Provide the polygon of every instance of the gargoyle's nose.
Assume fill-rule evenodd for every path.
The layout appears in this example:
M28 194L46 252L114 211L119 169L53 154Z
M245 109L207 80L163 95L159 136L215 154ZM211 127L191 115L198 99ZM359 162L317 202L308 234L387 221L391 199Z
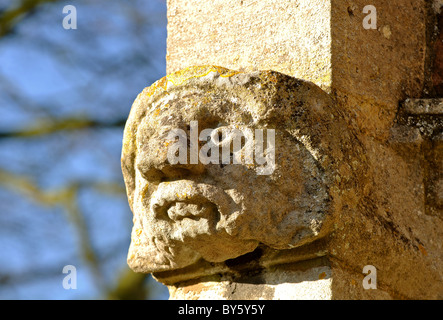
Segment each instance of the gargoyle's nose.
M170 164L166 161L151 167L144 168L140 170L145 179L150 182L159 181L161 182L166 181L172 181L176 180L189 178L193 176L197 176L203 174L205 170L205 166L201 163L197 164Z

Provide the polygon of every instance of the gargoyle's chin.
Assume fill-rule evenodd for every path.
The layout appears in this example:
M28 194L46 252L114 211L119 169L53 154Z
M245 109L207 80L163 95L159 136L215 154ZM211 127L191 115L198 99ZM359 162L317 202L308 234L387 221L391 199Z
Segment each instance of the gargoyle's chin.
M194 257L199 256L209 262L221 262L232 259L252 251L258 246L259 242L255 240L245 240L240 238L236 235L229 234L220 218L220 214L214 204L208 203L201 205L176 203L167 210L170 224L167 243L163 243L162 247L168 247L168 253L170 261L189 264L183 252L187 252L186 257L191 252ZM199 210L190 212L188 210L198 208ZM159 246L158 240L165 237L159 237L156 242Z
M215 263L219 262L223 262L227 260L236 258L240 256L253 251L259 244L259 242L255 240L243 240L229 235L224 231L218 231L214 234L204 234L200 233L187 239L186 240L186 246L199 254L206 261Z
M198 183L188 180L180 180L172 182L161 183L151 196L147 216L151 218L149 225L150 232L146 232L152 236L150 246L157 248L163 258L158 260L167 260L171 266L169 270L180 268L192 264L198 257L210 262L221 262L232 259L252 251L257 247L259 242L250 238L246 241L242 231L237 229L239 225L248 225L247 220L252 218L242 212L241 195L207 184Z

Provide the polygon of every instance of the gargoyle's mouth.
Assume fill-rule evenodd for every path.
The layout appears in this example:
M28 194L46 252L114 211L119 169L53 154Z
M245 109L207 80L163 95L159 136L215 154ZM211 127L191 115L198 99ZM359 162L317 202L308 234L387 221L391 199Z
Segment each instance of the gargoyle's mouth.
M189 180L180 180L178 181L161 183L151 197L150 209L156 218L161 219L170 219L174 221L179 221L186 218L196 220L203 218L214 220L217 222L224 214L225 218L229 213L230 201L229 197L222 189L206 184L199 184Z

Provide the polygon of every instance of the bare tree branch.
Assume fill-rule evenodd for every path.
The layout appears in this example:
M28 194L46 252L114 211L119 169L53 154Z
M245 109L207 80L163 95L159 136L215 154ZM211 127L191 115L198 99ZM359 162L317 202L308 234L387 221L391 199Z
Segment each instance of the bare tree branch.
M0 17L0 38L12 32L15 26L26 17L32 14L37 7L43 4L51 2L55 2L59 0L23 0L18 6L5 11L3 13Z
M74 226L77 232L79 241L79 247L82 257L93 273L96 284L101 290L105 290L106 286L100 270L97 257L94 251L86 223L82 212L78 207L77 202L78 184L71 184L63 188L52 191L43 191L34 183L29 179L25 177L16 175L0 169L0 182L5 186L13 190L21 193L44 205L49 206L59 205L64 207L68 217Z
M126 119L119 119L111 121L106 121L90 120L83 118L78 118L74 117L72 118L68 118L56 120L46 119L36 120L33 127L19 131L0 131L0 139L5 138L11 138L18 137L22 138L37 137L52 134L63 131L70 131L90 129L119 128L123 128L126 122Z
M108 291L107 296L108 299L129 300L141 299L145 299L147 295L147 289L145 283L147 278L147 274L137 273L133 272L131 269L127 268L119 277L118 281L115 287Z
M89 210L83 209L83 194L89 200L96 196L95 191L115 197L125 197L125 189L121 179L113 174L118 168L119 162L114 149L118 144L115 133L124 127L126 121L125 106L129 109L132 90L155 78L164 66L155 59L154 50L158 50L160 44L145 35L153 28L165 26L166 15L161 15L154 5L150 11L151 2L146 2L140 11L140 1L116 2L110 3L104 0L94 2L82 1L75 3L81 8L83 25L79 32L66 33L59 28L52 32L54 26L60 22L53 19L55 13L49 5L58 0L16 0L0 6L0 40L13 49L6 56L15 50L26 53L9 62L5 60L4 67L0 72L1 103L6 104L4 128L0 128L0 142L11 148L9 152L17 152L17 156L7 153L7 157L15 158L13 167L24 169L27 176L16 174L0 168L0 188L6 188L49 209L61 208L66 215L68 222L62 220L57 223L73 226L81 265L88 268L101 297L112 299L146 299L151 289L146 275L134 273L126 266L121 273L116 273L116 262L127 249L127 235L106 238L106 244L96 248L91 237L107 231L94 229ZM41 279L49 280L61 275L60 265L67 257L58 256L60 260L46 265L36 265L27 262L19 269L5 268L0 274L0 285L2 293L10 295L9 289L26 287L28 283ZM2 235L6 242L16 245L24 252L43 245L52 240L41 234L26 234L18 226L21 215L5 214L1 217L10 224L3 224L1 229L9 232ZM36 178L51 168L58 159L57 155L64 159L65 151L75 147L67 161L76 169L71 173L66 171L67 183L56 189L47 190L39 186ZM46 140L51 147L34 157L21 153L35 142L46 146ZM112 181L99 181L101 175L82 175L97 164L104 173ZM21 208L19 203L5 203L6 213L16 213ZM88 162L88 149L93 147L95 163ZM23 21L31 33L18 32ZM57 133L69 133L69 139L57 139ZM37 74L42 81L34 87L31 82ZM40 64L22 64L28 57ZM114 212L122 217L127 213L119 208ZM106 204L97 203L99 208L105 208ZM60 165L56 165L52 173L60 169ZM71 233L62 236L68 238L73 237ZM103 157L98 157L96 152L102 152ZM32 216L34 210L25 213ZM108 163L117 168L108 168ZM111 16L117 20L107 19ZM76 178L77 171L81 176ZM74 180L82 182L68 182Z

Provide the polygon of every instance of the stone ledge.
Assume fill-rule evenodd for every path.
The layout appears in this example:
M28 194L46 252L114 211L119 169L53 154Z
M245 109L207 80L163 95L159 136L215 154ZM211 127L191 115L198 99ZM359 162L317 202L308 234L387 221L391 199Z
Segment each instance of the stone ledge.
M434 115L443 116L443 98L425 99L413 99L407 98L404 102L401 107L404 112L409 115Z
M441 140L443 128L443 98L425 99L410 99L410 98L400 103L399 111L397 117L397 125L418 129L421 135L432 139Z

